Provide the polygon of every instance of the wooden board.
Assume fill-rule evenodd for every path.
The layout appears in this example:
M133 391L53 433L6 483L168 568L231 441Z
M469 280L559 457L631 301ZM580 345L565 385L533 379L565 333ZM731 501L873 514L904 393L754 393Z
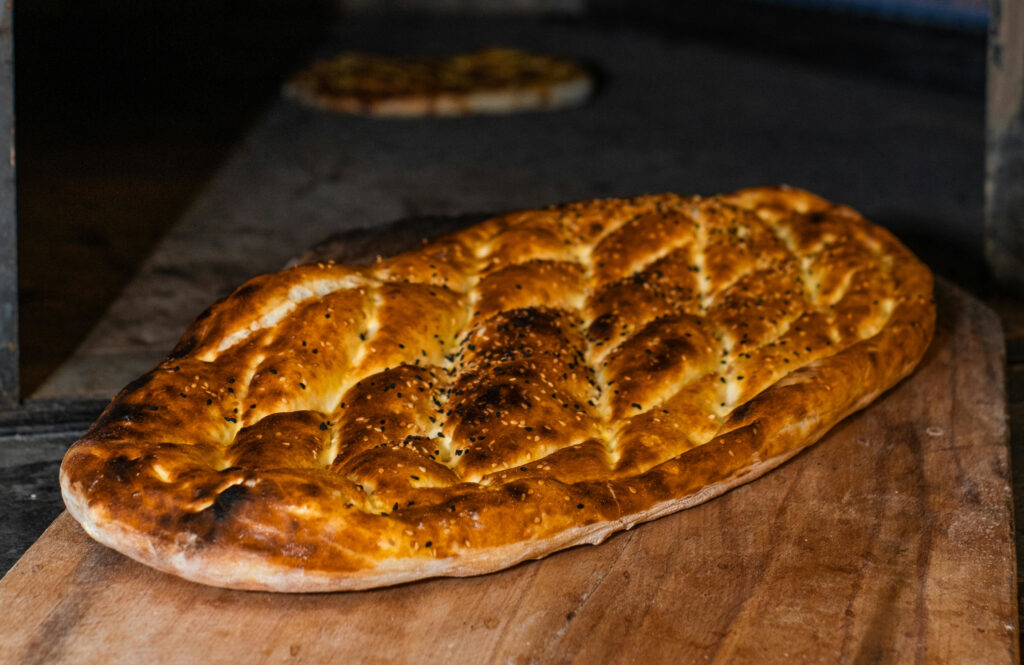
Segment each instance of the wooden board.
M937 338L919 370L869 408L840 424L821 442L772 473L708 503L615 536L599 547L583 546L495 574L467 579L442 579L359 593L292 595L231 591L199 586L147 568L93 542L63 513L0 583L0 604L8 620L0 622L0 660L13 663L270 662L465 663L686 663L1013 663L1018 661L1013 528L1001 334L996 315L960 290L940 281ZM390 251L415 240L421 227L408 226L389 249L348 236L324 244L307 258Z

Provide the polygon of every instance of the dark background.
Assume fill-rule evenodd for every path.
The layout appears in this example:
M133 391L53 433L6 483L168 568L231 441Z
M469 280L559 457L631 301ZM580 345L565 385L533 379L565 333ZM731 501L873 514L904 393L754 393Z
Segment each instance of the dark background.
M179 217L258 114L277 95L281 80L306 61L329 23L346 20L335 4L314 0L297 1L137 3L123 0L82 3L48 1L16 4L15 27L23 395L28 395L68 356L128 280L167 227ZM626 24L668 39L711 42L756 58L768 55L945 92L959 98L984 99L985 33L979 26L922 24L870 15L749 2L624 2L595 0L584 15L539 14L538 21L573 21L619 28ZM981 206L975 221L922 233L920 219L877 220L901 232L901 237L939 269L976 291L986 288L981 251ZM963 185L980 193L982 185L981 146L977 147L977 181ZM958 244L957 261L946 260L944 246ZM416 21L405 15L394 20Z

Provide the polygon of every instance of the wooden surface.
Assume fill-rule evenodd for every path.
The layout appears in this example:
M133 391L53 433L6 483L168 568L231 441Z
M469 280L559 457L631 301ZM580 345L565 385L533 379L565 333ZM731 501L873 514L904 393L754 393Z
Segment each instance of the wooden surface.
M1014 553L1001 336L996 315L963 292L940 281L938 338L918 371L875 404L839 425L821 442L769 475L711 502L623 533L596 547L584 546L481 578L432 580L376 591L302 596L230 591L199 586L146 568L92 542L64 513L0 583L0 605L11 620L0 622L0 661L17 663L208 662L529 663L555 662L890 663L1015 663L1018 659ZM319 247L316 256L339 255L339 247L355 247L351 235ZM404 243L414 240L418 227L410 226Z

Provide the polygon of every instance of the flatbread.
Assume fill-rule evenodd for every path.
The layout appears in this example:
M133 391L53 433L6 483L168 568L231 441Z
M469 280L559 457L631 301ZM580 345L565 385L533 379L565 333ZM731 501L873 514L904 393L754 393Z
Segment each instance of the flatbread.
M593 77L586 67L571 59L506 48L490 48L475 52L450 56L398 57L366 53L348 52L329 59L317 61L288 81L284 88L284 95L307 106L336 112L398 117L453 116L476 114L502 114L533 110L555 109L581 104L593 91Z
M889 233L850 209L793 188L759 188L711 198L652 195L629 200L598 200L505 214L368 267L308 264L253 279L199 317L166 360L122 391L62 462L61 487L69 511L93 538L147 565L213 586L281 591L362 589L436 576L465 576L494 571L571 546L598 543L617 531L704 502L781 464L912 371L932 337L935 318L930 271Z

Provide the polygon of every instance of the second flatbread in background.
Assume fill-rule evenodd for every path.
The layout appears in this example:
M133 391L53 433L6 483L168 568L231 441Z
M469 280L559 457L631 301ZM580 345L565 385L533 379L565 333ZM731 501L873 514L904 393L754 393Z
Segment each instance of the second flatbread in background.
M403 57L351 52L315 62L288 81L283 89L286 96L307 106L337 112L392 117L455 116L482 114L504 114L535 110L547 110L581 105L593 91L593 75L580 63L567 58L536 54L509 48L490 48L471 53L446 56Z

